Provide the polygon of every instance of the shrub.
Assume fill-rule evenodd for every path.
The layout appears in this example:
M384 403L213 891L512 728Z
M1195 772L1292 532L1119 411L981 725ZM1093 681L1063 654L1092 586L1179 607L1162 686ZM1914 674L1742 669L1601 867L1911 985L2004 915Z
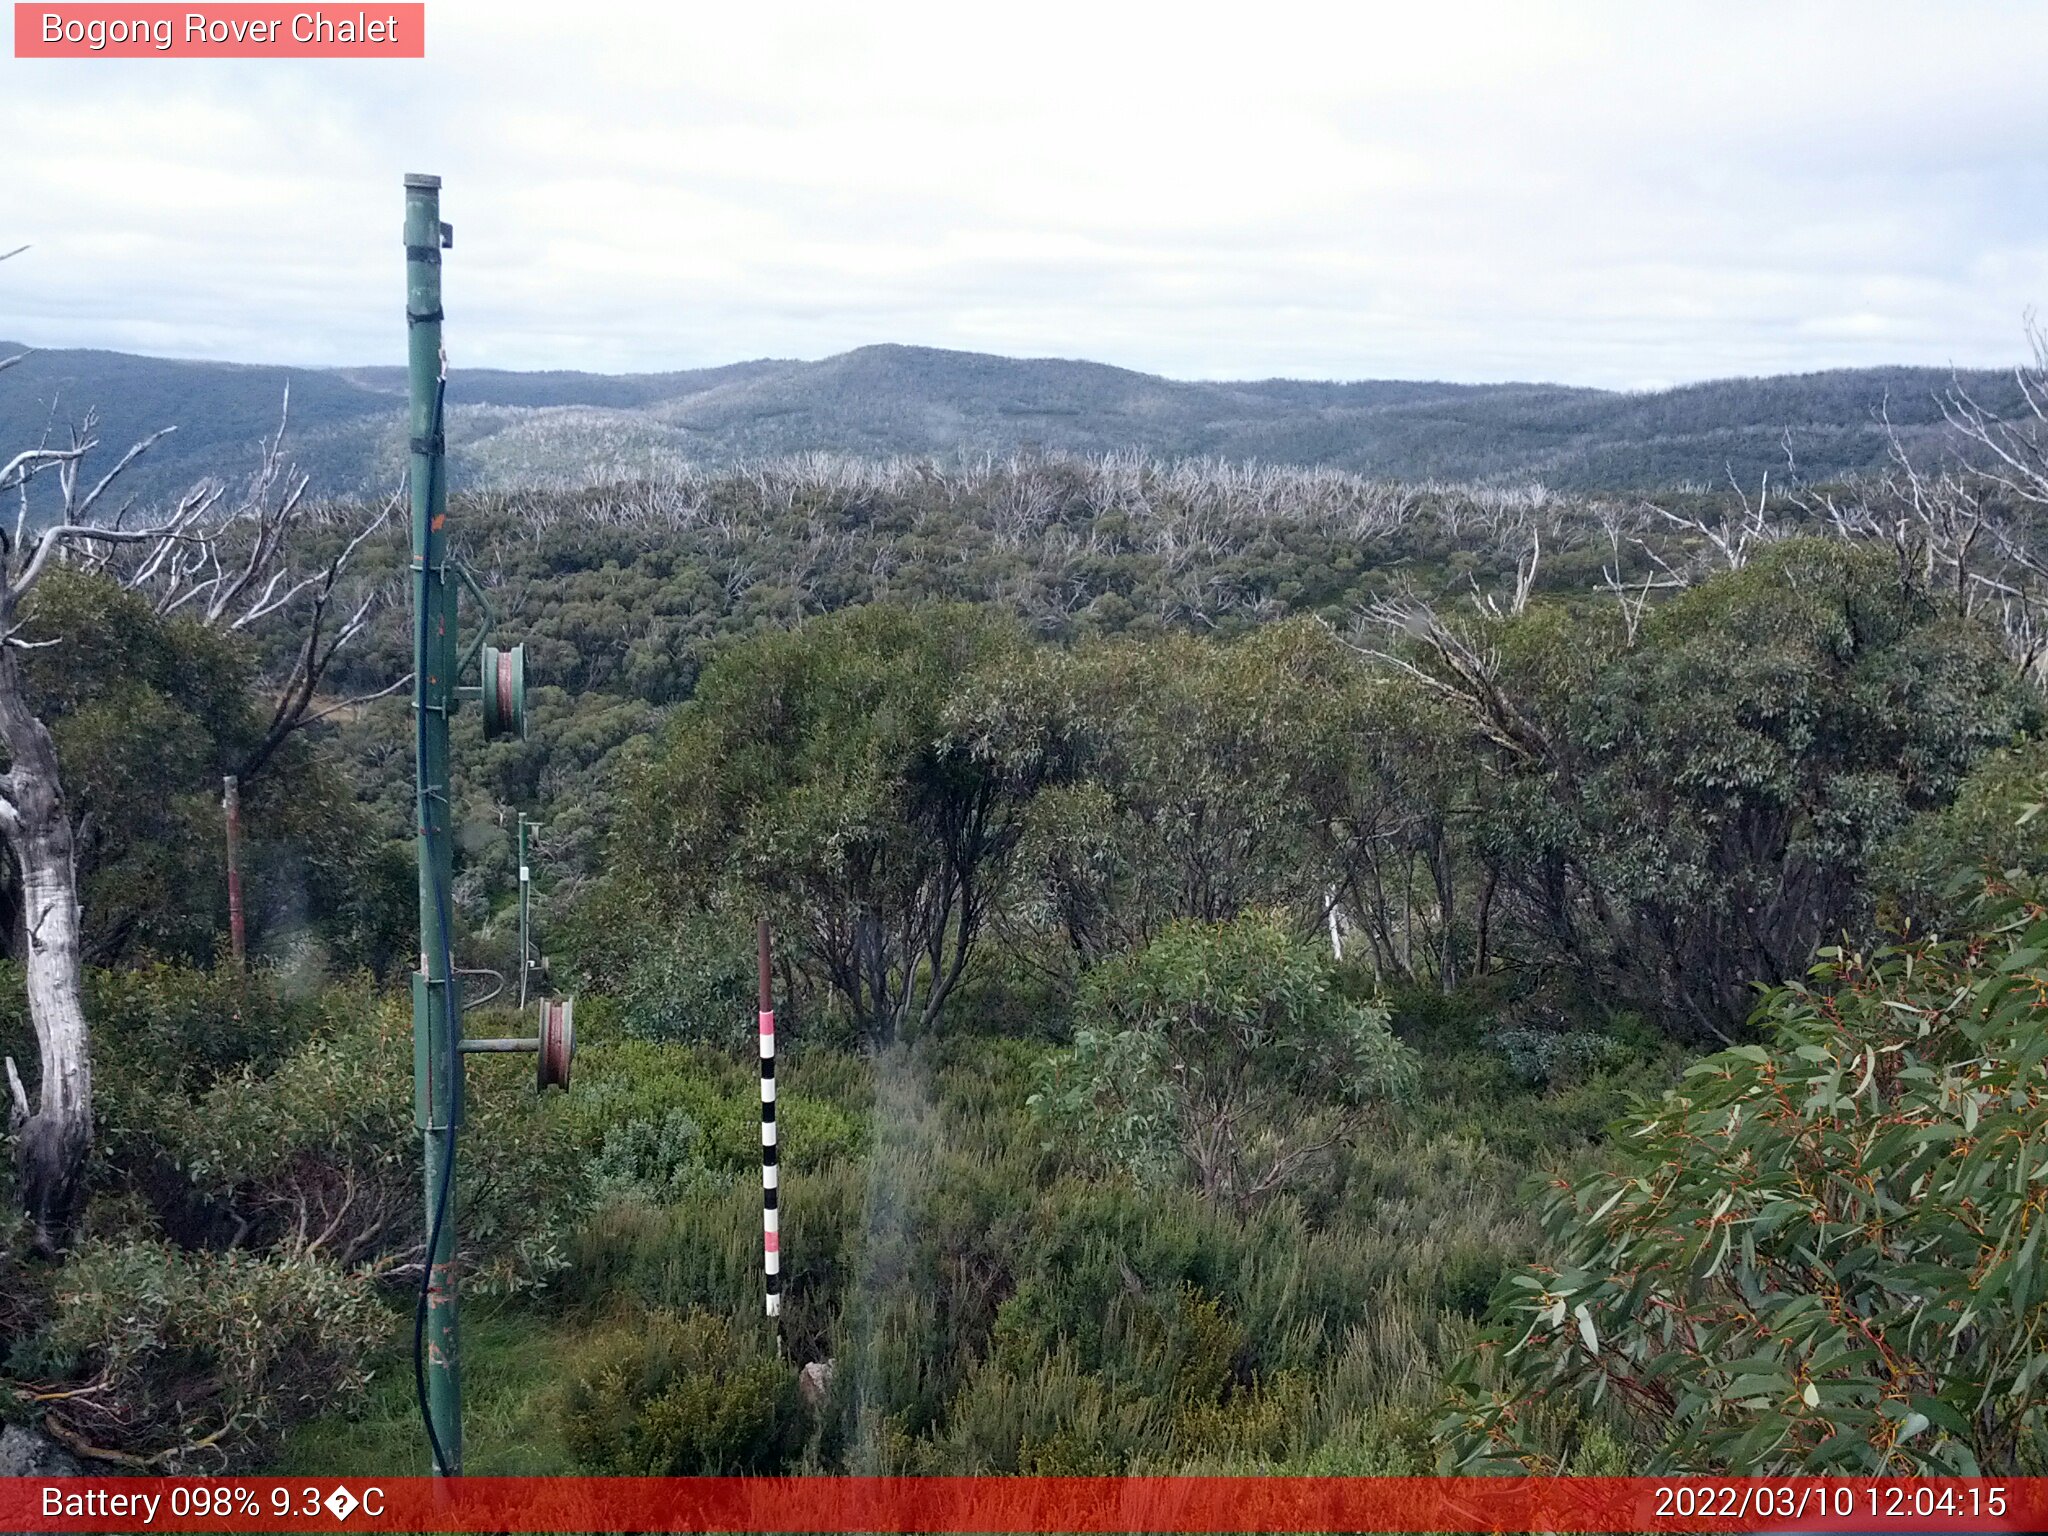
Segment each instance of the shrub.
M1061 1350L1033 1362L991 1361L976 1371L954 1399L943 1436L925 1450L919 1469L962 1475L1018 1473L1060 1476L1107 1476L1123 1472L1137 1448L1163 1440L1162 1404L1155 1400L1113 1397L1101 1379L1080 1369L1070 1352Z
M574 953L585 990L596 989L614 1009L624 1033L638 1038L730 1049L754 1044L757 980L752 924L724 913L688 912L672 920L652 912L645 901L606 882L572 907L561 939Z
M418 1135L412 1120L410 1023L404 1006L351 986L293 988L262 966L240 975L162 966L89 976L101 1123L82 1243L55 1269L12 1265L10 1231L0 1227L0 1335L16 1341L9 1372L39 1384L51 1428L112 1455L164 1467L232 1462L259 1450L295 1419L351 1403L366 1380L363 1358L389 1341L393 1319L378 1291L400 1306L424 1245ZM473 1058L461 1182L467 1290L474 1294L529 1289L558 1271L581 1176L552 1107L535 1104L528 1063Z
M750 637L716 659L629 782L615 840L618 887L651 912L712 917L767 912L785 938L781 956L811 997L831 997L867 1040L886 1044L903 1027L928 1028L968 962L1014 859L1025 808L1058 770L1060 749L1042 663L1014 622L983 608L872 604Z
M562 1282L574 1298L594 1306L626 1300L669 1311L729 1307L739 1298L758 1308L763 1286L759 1175L703 1187L687 1200L659 1207L633 1199L608 1199L578 1227L570 1247L572 1261ZM830 1358L834 1326L855 1276L865 1181L859 1170L842 1164L786 1183L782 1193L783 1278L785 1290L783 1333L792 1360Z
M1508 1269L1503 1255L1497 1250L1466 1242L1452 1248L1445 1257L1437 1276L1436 1294L1446 1308L1472 1318L1481 1318L1488 1312L1491 1299Z
M363 1361L388 1338L391 1319L363 1277L305 1252L191 1254L159 1242L89 1240L71 1256L54 1282L55 1315L47 1330L16 1350L12 1369L83 1379L85 1384L52 1400L47 1417L67 1439L168 1470L210 1463L226 1464L300 1419L359 1400L370 1378Z
M91 969L85 975L85 1002L95 1039L94 1063L103 1139L123 1126L123 1113L137 1094L176 1086L201 1092L224 1074L245 1067L265 1072L305 1040L339 1029L376 1007L367 989L350 981L305 989L265 966L211 972L178 965L159 964L127 969ZM37 1057L20 967L0 961L0 1047L27 1070Z
M1947 803L1979 759L2040 722L2041 698L2017 676L1991 625L1956 617L1877 549L1831 540L1788 539L1652 608L1634 639L1563 604L1534 604L1503 624L1471 632L1468 642L1498 661L1475 696L1433 650L1438 685L1467 698L1478 737L1511 740L1481 781L1478 836L1496 883L1502 942L1546 971L1566 968L1590 994L1639 1011L1679 1040L1701 1046L1738 1037L1755 1005L1755 986L1793 976L1820 944L1869 927L1871 861L1915 814Z
M1275 1457L1292 1441L1308 1394L1304 1378L1290 1371L1257 1380L1245 1331L1220 1300L1185 1284L1158 1292L1120 1295L1110 1306L1096 1368L1084 1369L1093 1350L1065 1338L1046 1351L1020 1321L1026 1308L1007 1308L996 1326L993 1353L970 1376L950 1407L945 1432L933 1442L924 1467L949 1472L1020 1472L1044 1475L1112 1475L1150 1464L1168 1468L1201 1456Z
M125 1172L149 1191L173 1235L200 1242L257 1248L281 1243L346 1266L365 1265L380 1273L416 1269L424 1237L417 1133L412 1116L410 1019L400 1004L379 1005L298 1046L266 1073L246 1065L195 1093L174 1085L154 1087L127 1103L120 1141ZM459 1186L467 1264L465 1285L473 1291L511 1293L539 1284L562 1266L562 1230L574 1204L581 1173L565 1152L551 1109L534 1103L529 1068L524 1062L471 1058Z
M1626 1064L1631 1057L1627 1045L1610 1035L1596 1031L1571 1029L1556 1031L1520 1026L1499 1029L1492 1039L1515 1072L1528 1083L1549 1086L1570 1086L1604 1070Z
M1342 997L1320 948L1294 938L1275 916L1255 915L1226 924L1173 924L1141 952L1098 964L1084 983L1073 1047L1049 1059L1049 1087L1034 1100L1141 1181L1185 1174L1205 1195L1247 1209L1299 1177L1316 1157L1357 1129L1372 1101L1403 1091L1414 1080L1414 1058L1391 1034L1386 1009Z
M2013 881L2028 892L2039 893L2048 877L2048 818L2039 811L2048 798L2048 739L2036 739L2019 747L1990 755L1973 770L1950 805L1918 815L1882 851L1875 870L1878 885L1903 914L1922 926L1945 927L1968 919L1970 905L1986 876Z
M1465 1466L1555 1464L1556 1453L1530 1435L1532 1398L1612 1414L1640 1446L1636 1467L1979 1475L2048 1470L2047 1289L2041 1283L2041 1141L2048 1129L2041 1009L2048 1004L2048 908L2010 901L1984 908L1969 940L1904 944L1863 954L1826 950L1813 982L1773 990L1757 1015L1770 1043L1727 1050L1691 1068L1683 1087L1641 1107L1613 1172L1550 1190L1545 1217L1560 1258L1515 1280L1522 1293L1479 1361L1459 1367L1460 1412L1448 1423Z
M594 1346L589 1366L566 1390L565 1439L580 1463L592 1472L646 1476L735 1475L783 1471L801 1448L805 1427L793 1368L778 1360L760 1329L742 1329L710 1313L695 1311L682 1315L659 1311L636 1318Z
M636 1190L644 1196L662 1199L691 1184L700 1172L727 1178L756 1173L760 1165L759 1068L713 1049L642 1040L596 1044L579 1055L580 1082L562 1109L573 1138L592 1156L596 1176L615 1190ZM845 1071L842 1058L815 1047L780 1068L778 1116L787 1167L804 1173L857 1154L867 1139L865 1083Z

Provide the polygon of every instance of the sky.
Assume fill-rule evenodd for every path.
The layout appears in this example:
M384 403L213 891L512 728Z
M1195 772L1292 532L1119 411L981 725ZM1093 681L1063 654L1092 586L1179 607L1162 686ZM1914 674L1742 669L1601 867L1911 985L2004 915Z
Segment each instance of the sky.
M0 249L31 248L0 266L0 339L300 366L403 361L402 174L438 172L457 241L444 269L449 352L455 365L641 372L770 357L817 358L878 341L1097 360L1176 377L1539 379L1618 388L1882 362L1993 367L2019 360L2028 312L2048 299L2048 4L1392 3L1020 3L624 4L609 0L428 0L425 61L0 60Z

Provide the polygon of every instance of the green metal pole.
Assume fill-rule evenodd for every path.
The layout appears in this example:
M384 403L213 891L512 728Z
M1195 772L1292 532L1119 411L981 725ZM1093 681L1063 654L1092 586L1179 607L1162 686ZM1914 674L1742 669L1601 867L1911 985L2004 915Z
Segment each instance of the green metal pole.
M436 1470L442 1477L459 1475L462 1461L454 1189L462 1094L459 1041L460 1004L451 965L452 862L449 721L456 704L456 602L448 558L442 400L441 252L445 231L439 217L439 177L405 176L412 560L415 598L414 710L417 735L417 840L421 927L421 966L414 979L415 1111L423 1139L427 1229L423 1373L431 1441L438 1447Z
M520 813L517 826L519 983L518 1005L522 1010L527 1002L530 967L529 911L530 878L527 837L529 824L526 814Z

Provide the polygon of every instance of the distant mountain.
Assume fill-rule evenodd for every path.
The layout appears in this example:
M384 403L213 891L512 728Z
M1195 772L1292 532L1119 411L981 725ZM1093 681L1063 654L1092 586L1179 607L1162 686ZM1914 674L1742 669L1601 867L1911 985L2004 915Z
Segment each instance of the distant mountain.
M1559 489L1624 491L1754 480L1784 465L1787 440L1811 479L1875 467L1885 454L1875 414L1883 403L1908 437L1924 437L1941 423L1934 395L1951 381L1945 370L1884 368L1720 381L1644 394L1540 384L1469 385L1398 381L1180 382L1087 361L1013 358L903 346L872 346L815 362L765 360L684 372L638 375L457 370L449 381L452 476L459 485L563 484L814 451L885 456L1052 450L1091 454L1122 450L1320 465L1399 479L1540 480ZM95 409L105 459L158 426L178 427L133 474L133 493L161 497L207 475L229 479L248 474L290 382L293 453L325 495L396 483L404 452L402 368L302 369L179 361L81 349L38 352L0 378L0 450L33 443ZM2006 409L2018 404L2009 377L1973 373L1963 382Z

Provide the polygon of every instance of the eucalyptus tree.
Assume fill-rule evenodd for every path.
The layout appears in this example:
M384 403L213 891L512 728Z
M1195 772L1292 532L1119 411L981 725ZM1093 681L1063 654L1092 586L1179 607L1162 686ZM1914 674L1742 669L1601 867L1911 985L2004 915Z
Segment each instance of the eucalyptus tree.
M1031 800L1062 770L1062 738L1046 664L1009 620L963 607L869 605L748 640L715 661L637 776L614 848L638 904L675 925L707 914L750 928L757 911L774 916L801 975L836 999L866 1040L886 1043L903 1027L932 1024L959 982L1005 888Z
M1759 1010L1762 1040L1700 1060L1678 1087L1634 1104L1599 1173L1553 1184L1540 1201L1550 1258L1501 1289L1495 1324L1447 1379L1458 1410L1439 1427L1457 1471L1563 1471L1545 1428L1600 1413L1639 1471L1984 1476L2038 1472L2048 1451L2048 1400L2041 1391L2048 1299L2041 1282L2038 1150L2043 1114L2039 1013L2048 994L2048 912L2036 902L1981 892L1953 938L1825 950L1811 977L1771 989Z
M80 467L94 443L89 424L65 447L22 450L0 468L0 493L17 492L20 507L11 530L0 530L0 742L9 762L0 779L0 828L15 858L21 883L25 982L40 1062L39 1097L33 1107L13 1058L6 1060L18 1190L41 1250L62 1246L83 1202L82 1178L94 1128L88 1028L83 1006L76 845L79 828L64 794L54 740L27 698L21 653L37 643L23 636L23 605L54 561L71 548L87 544L175 540L203 509L204 495L190 494L162 523L130 530L99 527L85 521L120 471L148 446L139 443L99 482L81 492ZM29 482L49 469L58 474L62 503L58 519L37 531L30 522Z
M1300 780L1310 770L1340 686L1328 663L1344 664L1318 631L1286 624L1223 645L1173 633L1144 641L1125 638L1084 647L1055 663L1075 772L1036 806L1026 850L1046 911L1084 964L1143 945L1176 920L1229 921L1255 907L1290 908L1307 933L1323 928L1329 882L1310 853Z
M343 602L344 577L355 554L389 514L373 510L329 558L304 571L294 561L306 521L305 480L282 468L282 425L246 495L230 498L217 481L196 486L156 519L130 525L131 505L112 506L123 475L169 428L134 443L106 472L90 479L86 464L99 443L96 418L89 414L60 447L47 443L20 451L0 466L0 493L16 504L11 526L0 526L0 746L8 762L0 777L0 826L19 875L25 985L38 1051L39 1076L34 1101L13 1058L5 1060L18 1193L40 1250L62 1248L80 1215L94 1124L89 1024L83 1007L79 850L92 815L67 795L54 738L37 708L24 665L25 653L60 641L36 637L32 595L50 570L61 563L83 566L200 625L253 638L263 627L298 626L301 632L268 725L243 771L260 771L286 737L320 717L316 691L334 654L359 632L378 600L374 592ZM0 361L0 369L17 365L25 354Z
M1734 1042L1754 1007L1754 986L1801 974L1818 945L1867 930L1872 916L1867 876L1875 852L1916 813L1947 804L1979 758L2039 725L2040 701L2014 677L1994 624L1949 611L1872 547L1835 540L1779 539L1646 614L1636 626L1551 601L1512 618L1462 617L1413 603L1384 603L1372 613L1383 636L1368 652L1439 703L1459 725L1483 774L1478 833L1488 874L1530 963L1574 971L1600 995L1655 1016L1678 1035Z

